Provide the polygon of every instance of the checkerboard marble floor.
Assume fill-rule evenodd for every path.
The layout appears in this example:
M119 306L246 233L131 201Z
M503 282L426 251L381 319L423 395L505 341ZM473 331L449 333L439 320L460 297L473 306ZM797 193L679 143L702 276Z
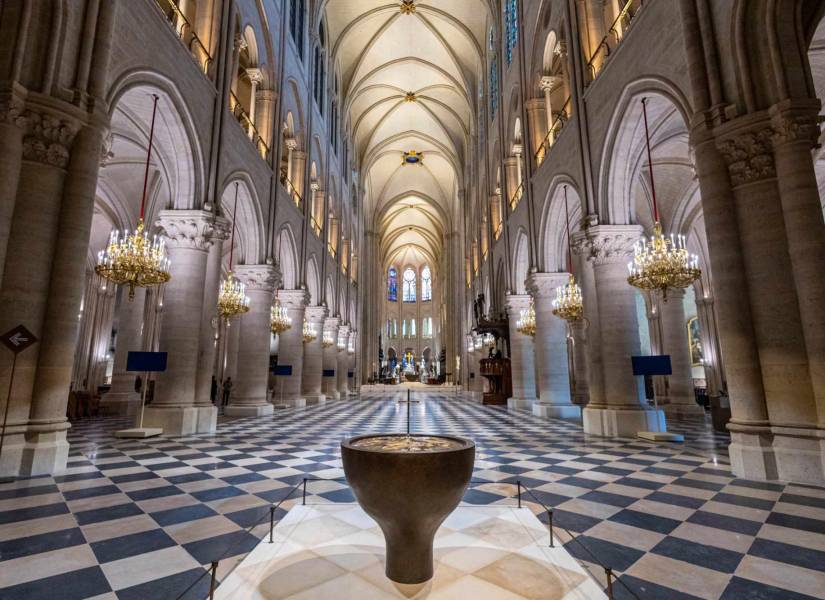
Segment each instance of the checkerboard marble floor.
M396 402L397 398L364 397L308 408L280 410L270 417L239 419L220 423L216 434L135 441L114 439L113 431L127 424L114 418L78 422L70 431L71 455L67 471L59 476L22 479L0 485L0 599L176 599L205 598L209 583L203 568L220 557L220 580L258 543L268 529L269 509L307 476L331 480L310 484L309 504L354 501L342 477L338 444L343 437L362 433L404 430L407 405ZM825 488L746 481L732 477L725 450L726 436L712 433L707 422L696 420L670 424L688 438L685 445L656 444L632 439L586 437L577 423L535 418L526 412L486 407L451 396L419 393L420 402L411 406L414 432L453 433L473 438L478 445L474 482L463 500L474 504L513 503L517 479L554 511L554 522L578 536L578 543L557 530L568 551L586 564L590 557L581 544L614 570L638 598L797 600L825 597ZM634 597L617 585L616 598ZM279 508L275 518L283 516L291 500Z

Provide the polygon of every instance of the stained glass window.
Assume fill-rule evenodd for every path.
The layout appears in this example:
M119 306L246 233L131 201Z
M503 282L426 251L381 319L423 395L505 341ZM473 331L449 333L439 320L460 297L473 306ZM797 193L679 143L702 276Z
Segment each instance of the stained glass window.
M397 271L395 267L390 267L388 274L388 281L387 285L388 291L388 300L392 302L397 301Z
M416 272L411 268L407 268L403 274L403 302L416 302Z
M432 298L432 283L431 274L429 266L425 265L422 270L421 277L421 284L422 290L421 295L422 301L430 301Z
M489 82L490 89L489 93L490 99L490 118L493 119L496 113L498 105L498 74L497 57L495 56L491 59Z
M509 65L512 61L514 49L518 39L518 25L517 4L518 0L506 0L505 8L506 54L507 62Z

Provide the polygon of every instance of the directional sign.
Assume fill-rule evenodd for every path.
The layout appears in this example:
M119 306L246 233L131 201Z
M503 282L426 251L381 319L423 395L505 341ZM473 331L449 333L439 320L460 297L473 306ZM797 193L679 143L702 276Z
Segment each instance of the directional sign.
M27 329L21 324L11 330L0 336L0 341L14 353L17 354L21 352L38 341L36 337Z

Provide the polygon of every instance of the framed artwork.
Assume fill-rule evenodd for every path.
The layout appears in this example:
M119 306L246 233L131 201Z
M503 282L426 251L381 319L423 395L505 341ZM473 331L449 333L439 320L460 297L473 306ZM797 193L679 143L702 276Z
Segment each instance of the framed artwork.
M697 317L693 317L688 320L687 324L689 348L692 366L695 367L704 365L704 352L700 334L699 322Z

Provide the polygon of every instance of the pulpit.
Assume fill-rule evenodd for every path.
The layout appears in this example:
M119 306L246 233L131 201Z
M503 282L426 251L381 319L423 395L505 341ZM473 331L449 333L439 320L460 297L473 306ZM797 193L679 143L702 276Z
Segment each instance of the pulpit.
M510 360L506 358L489 358L480 360L480 374L488 380L489 384L489 389L483 393L483 405L506 405L508 398L512 396L512 384Z

